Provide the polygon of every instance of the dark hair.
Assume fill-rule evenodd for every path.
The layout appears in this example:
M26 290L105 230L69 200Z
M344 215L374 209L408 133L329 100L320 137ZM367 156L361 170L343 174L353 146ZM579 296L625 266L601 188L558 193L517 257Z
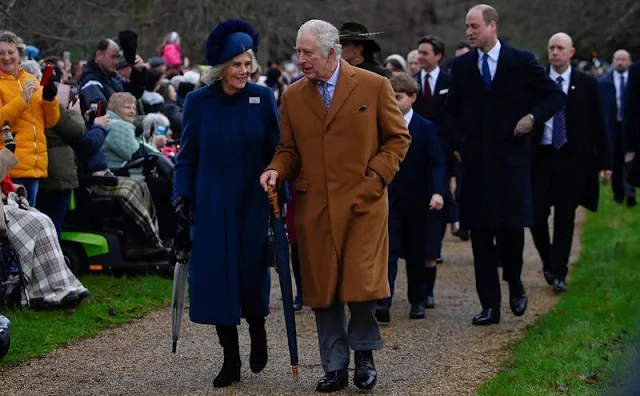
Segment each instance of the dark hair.
M391 64L394 70L397 71L405 71L405 70L401 63L396 59L392 58L388 58L385 62L385 67L387 64Z
M103 39L99 41L97 45L97 51L103 52L105 51L113 44L117 45L114 40L108 39Z
M165 103L169 103L170 102L169 95L169 91L171 86L172 86L170 82L166 82L161 84L157 91L164 99Z
M158 82L162 77L163 74L159 72L152 69L148 70L147 70L146 74L145 83L145 90L152 92L154 91Z
M407 73L398 73L392 76L389 80L393 89L397 93L405 93L410 96L419 93L420 87L416 81L412 76Z
M461 41L456 45L455 50L457 50L461 49L466 48L470 50L471 48L469 44L465 41Z
M444 58L445 52L445 46L443 41L439 37L435 36L428 35L421 38L418 44L418 46L421 44L426 43L430 44L432 47L435 55L441 54Z

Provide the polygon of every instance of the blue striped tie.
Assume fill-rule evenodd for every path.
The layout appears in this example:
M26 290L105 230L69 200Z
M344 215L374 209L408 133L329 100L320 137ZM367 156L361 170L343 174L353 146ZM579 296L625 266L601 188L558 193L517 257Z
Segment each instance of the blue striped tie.
M328 82L320 82L319 84L320 88L321 96L325 106L325 109L328 111L330 107L331 103L331 98L330 94L328 90Z
M566 130L565 107L563 106L553 117L552 141L552 145L556 150L560 150L564 145L567 141ZM562 90L563 77L559 76L556 80L558 87Z

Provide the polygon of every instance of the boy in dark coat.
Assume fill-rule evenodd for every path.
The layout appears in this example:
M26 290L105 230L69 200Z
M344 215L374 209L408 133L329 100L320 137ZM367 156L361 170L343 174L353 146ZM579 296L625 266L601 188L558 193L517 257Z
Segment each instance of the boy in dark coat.
M408 74L397 74L390 79L400 109L408 126L412 141L407 154L394 180L389 186L389 280L392 296L397 270L397 262L399 257L406 259L408 284L408 299L411 305L410 318L415 319L425 318L425 308L434 308L433 290L436 274L436 260L439 256L440 246L441 210L443 206L443 196L446 186L446 177L444 158L434 124L413 112L412 107L420 88L414 79ZM390 316L391 297L379 301L375 316L381 322L389 322Z

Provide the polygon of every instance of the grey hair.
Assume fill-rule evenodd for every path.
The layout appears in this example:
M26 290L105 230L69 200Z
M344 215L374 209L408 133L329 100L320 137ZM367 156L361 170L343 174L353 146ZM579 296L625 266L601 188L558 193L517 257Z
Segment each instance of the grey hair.
M410 51L407 56L407 62L410 62L412 58L417 57L419 53L420 52L416 49Z
M205 71L202 75L201 80L204 84L209 85L217 80L221 79L222 73L225 67L230 64L231 60L223 64L216 65ZM244 53L248 53L251 57L251 69L249 72L249 74L253 73L258 67L258 63L255 54L251 48Z
M316 36L318 44L323 55L327 57L331 49L334 49L336 59L340 58L342 54L342 46L340 43L340 38L338 29L331 24L322 20L314 19L306 22L298 29L297 38L298 41L303 34L312 34Z
M29 73L33 75L39 80L41 80L43 74L41 70L40 66L37 61L33 60L26 60L21 62L22 69Z
M143 134L145 141L151 137L152 133L152 128L155 134L155 131L160 126L169 126L170 122L166 116L160 113L150 113L145 116L142 122Z

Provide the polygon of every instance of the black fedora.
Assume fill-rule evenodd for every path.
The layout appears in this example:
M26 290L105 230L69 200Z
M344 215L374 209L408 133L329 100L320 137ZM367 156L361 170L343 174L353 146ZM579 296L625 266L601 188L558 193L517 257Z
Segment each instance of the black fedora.
M369 32L365 26L361 24L353 22L345 22L339 32L340 36L340 43L349 42L359 42L364 46L365 52L376 53L381 52L381 48L378 44L372 37L383 33L381 32Z

